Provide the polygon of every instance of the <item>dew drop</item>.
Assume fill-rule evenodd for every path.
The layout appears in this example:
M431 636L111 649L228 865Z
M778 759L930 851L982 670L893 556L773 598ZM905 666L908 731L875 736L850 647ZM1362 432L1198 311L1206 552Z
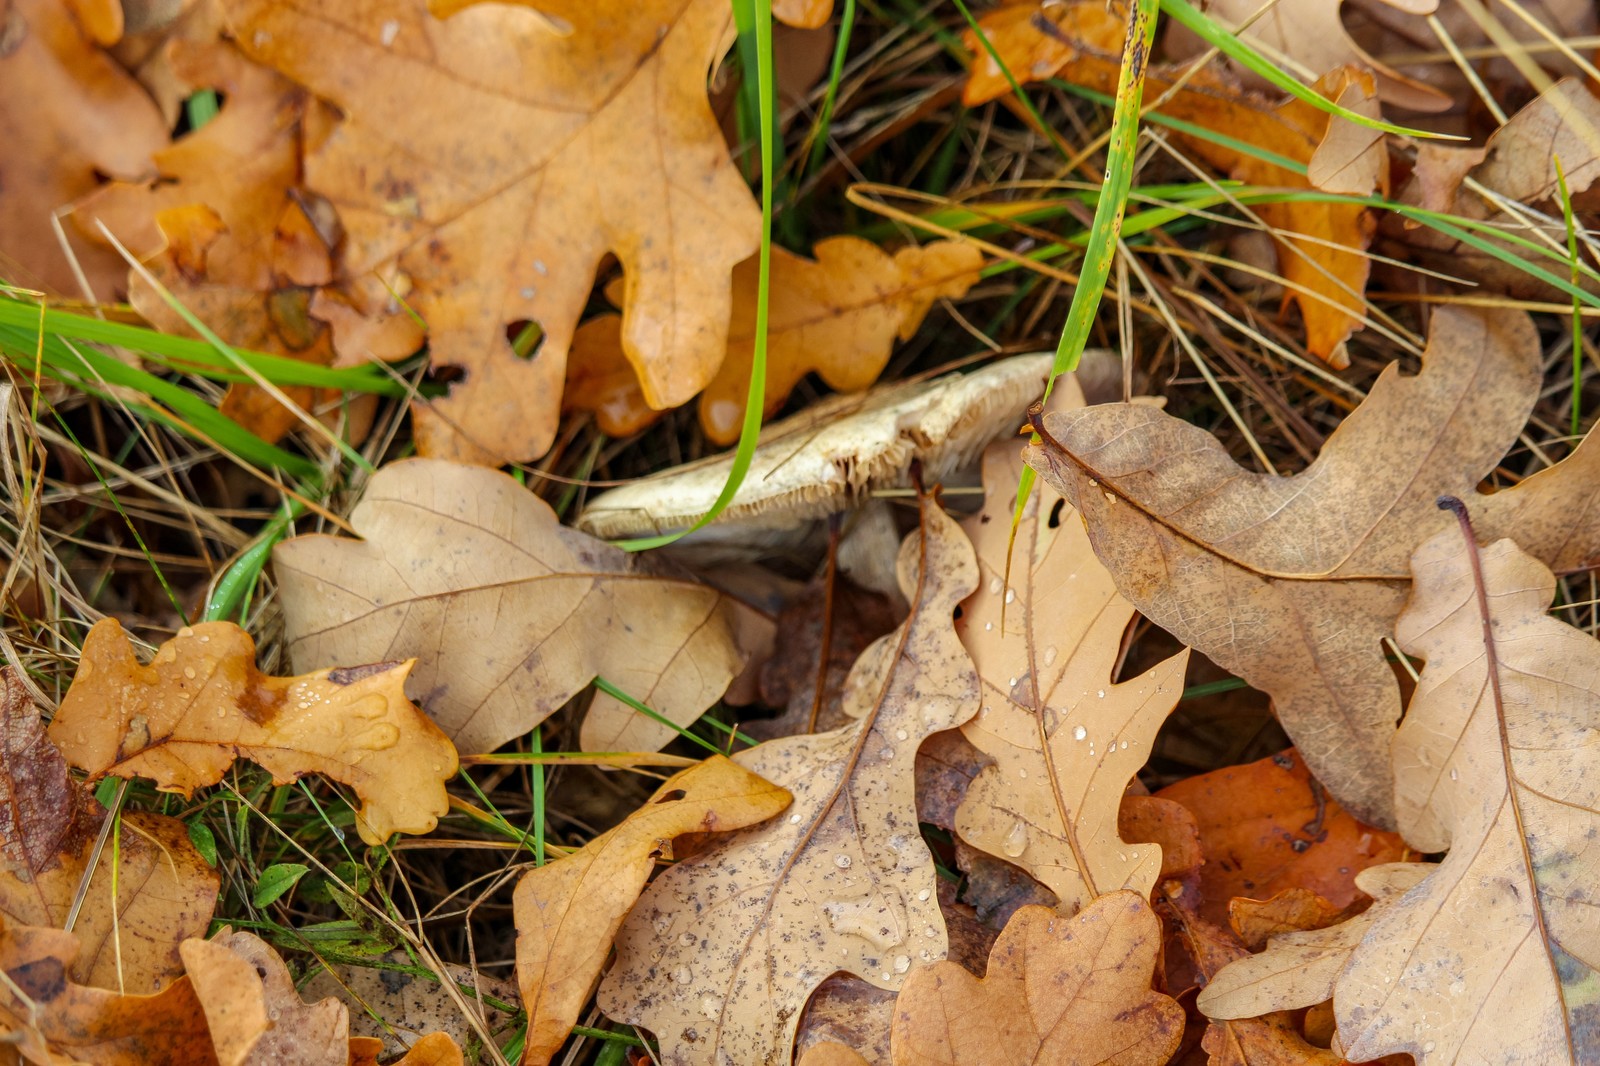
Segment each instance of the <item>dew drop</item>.
M1088 483L1091 488L1098 487L1098 481L1093 478L1088 479Z
M1018 820L1012 827L1002 844L1002 850L1007 857L1015 858L1021 855L1026 849L1028 841L1028 834L1026 825Z
M959 702L948 695L933 695L923 701L920 708L920 715L926 723L943 728L949 728L949 723L953 722L960 708Z
M197 675L195 669L192 667L185 667L183 671L184 677L187 679L193 680Z
M987 718L991 711L991 707L986 705L980 709L979 718Z
M931 894L931 890L924 888L917 893L917 899L920 901L925 901L929 899Z
M200 643L208 643L210 639L209 635L202 635L198 638Z
M216 716L220 719L225 718L227 714L225 707L219 707L216 712Z
M1015 676L1011 676L1009 680L1009 687L1014 688L1017 684L1019 679Z
M1120 744L1120 749L1126 750L1129 745L1128 741L1124 740Z
M1044 666L1051 666L1058 656L1058 650L1056 646L1050 645L1045 648L1042 655L1042 660Z
M1015 601L1015 589L1008 589L1005 594L1004 600L1007 605Z
M1452 781L1459 780L1459 771L1455 768L1451 768L1449 772L1449 776Z
M177 637L180 639L186 639L194 635L192 627L184 626L177 633Z
M1082 741L1086 739L1087 735L1086 727L1081 724L1073 728L1073 736L1075 740Z
M899 955L894 959L893 966L895 973L902 974L908 971L911 965L911 958L907 955Z
M1097 691L1097 697L1103 699L1106 697L1106 690L1101 689Z
M896 738L902 741L908 739L908 732L904 729L896 729Z
M1019 768L1019 778L1024 779L1028 778L1028 771L1024 768Z
M987 622L985 625L985 631L992 631L995 625L991 622Z
M688 985L693 979L693 975L692 971L688 966L677 968L673 973L672 977L675 982L681 985Z
M792 824L798 824L801 820L801 815L797 813L790 816L789 821Z
M835 866L841 869L849 868L852 864L852 858L846 854L839 854L835 856L833 861Z
M999 577L992 577L988 587L991 594L999 594L1003 588L1003 583Z
M924 936L928 938L936 938L938 934L937 929L930 925L925 927L924 931Z

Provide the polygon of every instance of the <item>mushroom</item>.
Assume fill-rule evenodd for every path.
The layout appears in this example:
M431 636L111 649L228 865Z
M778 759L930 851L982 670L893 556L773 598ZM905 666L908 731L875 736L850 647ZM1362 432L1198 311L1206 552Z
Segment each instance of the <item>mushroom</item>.
M976 460L989 443L1020 428L1028 405L1042 394L1053 358L1043 353L1011 357L969 373L879 387L865 393L835 396L764 430L745 481L715 524L681 543L704 545L710 540L731 548L740 540L758 549L789 538L812 520L857 507L875 491L909 486L912 462L920 459L927 483L941 482ZM607 539L666 533L689 527L709 510L723 487L733 462L729 452L659 473L596 496L577 519L577 528Z

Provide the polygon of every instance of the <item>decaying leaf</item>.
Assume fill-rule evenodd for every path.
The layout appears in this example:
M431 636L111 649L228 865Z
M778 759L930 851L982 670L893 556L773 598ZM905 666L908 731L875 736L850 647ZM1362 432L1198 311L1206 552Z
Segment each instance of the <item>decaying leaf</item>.
M1125 842L1118 833L1119 804L1129 780L1148 757L1157 731L1181 695L1188 653L1176 655L1136 678L1112 684L1123 636L1134 612L1094 555L1082 522L1056 493L1041 488L1029 499L1012 543L1010 519L1023 466L1020 441L994 443L984 456L985 507L962 523L980 559L980 587L963 605L957 629L982 681L982 708L961 730L969 741L993 761L973 779L955 820L961 838L1028 871L1057 895L1064 913L1071 913L1100 895L1126 887L1148 896L1162 864L1159 845ZM1075 383L1063 382L1064 405L1072 406ZM1011 585L1004 583L1009 560Z
M5 107L0 115L0 144L5 144L0 180L0 274L9 283L77 297L85 297L52 228L52 214L94 189L99 173L133 181L152 173L151 154L167 143L167 129L158 110L142 89L86 36L65 5L54 0L12 0L0 14L0 95L18 105ZM127 266L113 251L75 241L72 248L96 298L110 300L122 289Z
M1298 100L1279 101L1244 89L1213 65L1194 72L1179 68L1153 68L1146 74L1145 100L1160 100L1159 114L1211 130L1261 150L1256 154L1167 128L1162 134L1202 161L1248 184L1301 190L1316 187L1362 195L1387 187L1387 157L1379 135ZM1348 363L1342 343L1360 325L1370 261L1364 253L1374 228L1369 213L1358 204L1308 201L1256 204L1250 209L1279 235L1279 271L1289 284L1287 296L1299 304L1310 351L1340 368ZM1124 26L1122 17L1095 0L1043 4L1030 0L991 11L980 24L1013 75L1023 81L1056 77L1109 94L1116 91ZM1369 75L1333 63L1319 69L1318 91L1357 112L1375 113ZM1007 95L1012 90L1005 74L970 32L965 43L976 59L963 97L969 105ZM1258 156L1263 155L1308 165L1307 174Z
M1338 910L1356 899L1355 876L1366 867L1403 860L1407 849L1399 835L1364 825L1341 807L1312 776L1298 753L1292 749L1248 765L1228 767L1180 781L1160 791L1159 796L1180 803L1194 815L1207 861L1199 873L1203 902L1196 912L1210 922L1226 927L1233 897L1261 899L1295 887L1325 897Z
M812 261L780 249L773 249L764 414L774 413L806 374L814 372L838 392L860 392L874 383L889 358L895 338L910 339L937 298L963 296L977 279L983 256L974 245L950 240L906 247L890 255L868 241L846 236L818 241ZM601 430L614 436L636 431L654 419L621 348L621 331L614 316L604 316L581 327L573 348L597 366L569 364L567 406L596 410ZM725 359L699 399L700 422L710 440L725 447L737 440L742 422L753 354L758 260L752 256L733 270L733 301ZM579 383L591 399L570 396Z
M892 1047L895 1066L1008 1066L1020 1062L1103 1063L1129 1066L1165 1064L1178 1048L1184 1025L1183 1009L1171 999L1150 989L1160 942L1160 925L1148 903L1135 891L1121 890L1097 898L1072 918L1038 906L1024 907L1010 920L993 948L986 977L979 979L954 962L940 962L913 970L897 1001Z
M617 961L600 987L599 1004L609 1016L651 1029L661 1042L661 1060L671 1066L729 1063L752 1066L787 1064L802 1009L813 990L834 972L852 973L881 988L900 989L914 964L944 957L948 941L935 890L935 864L919 833L912 789L916 748L933 732L954 728L977 711L978 681L951 623L953 611L976 586L976 564L966 538L932 498L921 499L921 529L907 538L900 555L900 576L912 611L906 622L863 654L847 685L847 708L859 721L833 731L768 742L734 757L741 766L792 791L795 800L785 816L733 835L664 871L643 894L617 936Z
M1557 170L1559 160L1580 226L1591 225L1597 199L1591 188L1600 174L1600 100L1577 78L1568 78L1554 85L1517 112L1478 149L1439 145L1419 151L1411 180L1399 195L1400 201L1482 223L1523 240L1566 242ZM1525 299L1567 299L1567 295L1527 271L1433 228L1413 225L1409 228L1391 227L1423 261L1456 276L1464 276ZM1519 246L1497 239L1492 229L1474 235L1565 280L1569 273ZM1512 213L1503 206L1507 202L1535 209Z
M458 1048L476 1038L475 1020L491 1032L499 1031L512 1020L519 995L515 982L491 977L464 964L442 963L443 978L455 982L455 989L446 988L437 970L423 976L414 972L414 958L401 948L371 961L372 965L323 963L323 969L298 986L303 998L314 1001L333 995L349 1007L352 1057L356 1057L358 1040L370 1039L377 1045L372 1054L373 1061L421 1048L419 1061L428 1062L429 1048ZM462 1000L479 1015L471 1020L462 1013ZM502 1011L495 1003L507 1005Z
M1027 404L1042 394L1052 359L1045 354L1008 358L970 373L894 384L861 395L834 397L765 429L743 485L708 534L728 523L740 523L740 536L748 536L750 527L789 529L802 520L824 516L857 505L871 489L907 486L913 460L922 462L924 483L934 484L976 459L990 442L1014 431ZM682 466L601 494L585 508L576 525L597 536L612 537L669 532L686 527L709 511L725 482L734 456L729 453Z
M55 929L18 926L0 917L0 1039L26 1062L53 1066L88 1062L100 1066L220 1066L194 988L186 976L154 995L125 995L76 983L69 977L78 947L74 934Z
M759 220L749 189L729 158L706 97L706 72L725 46L732 13L724 0L657 0L622 13L591 4L436 4L449 18L431 16L424 0L346 10L335 20L287 0L224 0L236 39L247 53L340 107L346 118L307 162L306 185L335 204L347 236L342 275L368 292L370 314L389 304L384 277L427 322L433 365L463 370L450 395L417 408L417 439L423 453L496 464L535 458L548 448L555 431L569 345L603 255L615 253L628 277L623 341L652 407L680 405L710 381L721 358L730 308L728 273L759 244ZM508 325L538 322L545 338L533 359L518 357L506 336ZM551 15L570 30L554 33Z
M107 774L148 777L161 788L186 794L219 781L237 757L250 758L282 784L315 772L348 784L362 801L355 824L366 842L380 845L394 832L427 833L449 806L443 783L457 772L456 751L434 724L403 696L408 663L320 671L295 677L271 677L256 670L254 639L233 623L211 622L185 628L160 648L150 665L139 664L129 637L115 619L97 622L84 642L76 675L48 733L69 761L97 778Z
M1546 614L1555 583L1547 568L1506 539L1478 549L1458 528L1446 528L1416 549L1412 597L1396 628L1400 648L1427 661L1394 747L1400 827L1421 851L1450 850L1444 861L1401 897L1375 903L1361 918L1369 923L1332 987L1341 1045L1354 1061L1405 1051L1422 1066L1460 1061L1586 1063L1600 1055L1591 990L1600 982L1600 924L1589 898L1594 879L1591 841L1600 823L1600 782L1585 768L1600 717L1600 643ZM1256 997L1284 994L1289 981L1256 980ZM1287 938L1278 938L1250 972L1260 974ZM1337 936L1346 924L1300 938Z
M181 953L221 1062L257 1066L291 1062L308 1066L345 1066L349 1055L348 1012L342 1003L330 998L309 1006L301 1000L284 963L266 943L248 932L225 930L210 940L186 940Z
M723 694L748 657L736 639L736 607L726 595L688 579L650 573L647 562L561 525L550 507L507 474L438 460L415 459L386 465L373 477L349 520L364 541L321 535L293 538L274 549L291 655L298 668L371 657L416 656L413 685L420 702L463 751L488 752L537 725L600 675L674 722L687 726ZM676 735L672 730L602 695L592 704L580 741L590 751L655 750Z
M1538 339L1527 315L1506 309L1436 309L1421 373L1401 378L1397 365L1388 366L1361 406L1344 420L1310 468L1290 478L1255 474L1240 468L1208 433L1147 406L1107 405L1045 416L1050 442L1029 450L1027 459L1084 514L1095 550L1136 608L1184 642L1274 697L1276 711L1310 768L1348 810L1372 824L1393 825L1393 796L1388 744L1400 712L1398 688L1379 641L1390 632L1405 596L1410 550L1445 522L1433 501L1444 492L1469 500L1485 534L1514 531L1529 549L1559 570L1575 570L1600 553L1600 521L1596 521L1600 443L1588 439L1564 462L1490 497L1476 491L1526 421L1540 386Z
M183 972L177 946L185 938L205 934L214 911L219 878L195 850L181 821L151 812L125 812L120 837L104 851L72 930L78 947L66 976L75 982L137 995L156 991ZM9 667L0 668L0 894L0 918L19 926L62 927L91 857L104 812L68 775L66 760L45 735L43 723L24 686Z
M788 806L791 794L721 756L715 756L669 778L647 802L619 825L572 854L526 873L517 885L514 904L517 927L517 974L528 1019L524 1063L536 1066L549 1062L571 1033L609 954L614 936L668 842L679 835L741 829L769 819Z
M183 960L222 1066L278 1066L289 1062L301 1066L341 1066L362 1061L371 1039L349 1037L349 1011L342 1002L330 996L310 1005L302 1000L283 961L271 947L253 934L225 928L209 940L190 939L182 945ZM429 1066L446 1066L462 1062L459 1047L447 1036L436 1032L419 1040L401 1062Z
M1353 39L1340 20L1341 0L1282 0L1263 12L1249 0L1215 0L1206 7L1207 14L1229 30L1239 26L1238 35L1270 56L1285 56L1301 70L1309 71L1313 78L1343 65L1369 69L1376 80L1378 95L1384 102L1413 111L1434 112L1449 110L1455 98L1374 58ZM1430 15L1440 6L1437 0L1381 0L1392 10L1387 14ZM1258 85L1266 82L1246 74Z

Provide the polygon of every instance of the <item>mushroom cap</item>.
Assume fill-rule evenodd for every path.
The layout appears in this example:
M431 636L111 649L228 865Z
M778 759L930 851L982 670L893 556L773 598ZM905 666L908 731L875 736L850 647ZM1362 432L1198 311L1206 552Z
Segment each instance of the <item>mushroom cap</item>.
M1019 430L1029 404L1043 394L1053 356L1042 353L1010 357L974 371L877 388L864 393L835 396L764 430L743 484L717 522L780 529L852 507L873 490L909 486L912 460L921 460L927 483L939 482L976 459L990 442ZM614 538L673 532L693 524L709 510L725 484L734 456L729 452L668 470L601 494L577 518L577 528L599 537Z

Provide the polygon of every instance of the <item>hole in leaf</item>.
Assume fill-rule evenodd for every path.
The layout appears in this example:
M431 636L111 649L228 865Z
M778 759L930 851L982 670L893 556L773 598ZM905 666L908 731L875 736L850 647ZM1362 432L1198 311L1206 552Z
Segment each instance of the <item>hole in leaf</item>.
M1053 529L1059 527L1062 513L1065 503L1065 499L1058 499L1052 507L1047 522L1048 527Z
M685 790L681 789L675 789L662 795L655 800L656 803L662 803L678 801L686 798L687 794Z
M544 337L543 331L536 322L524 319L509 323L504 333L514 353L520 358L531 359L536 355L542 345Z
M465 370L460 365L446 364L433 367L428 374L426 380L433 384L447 386L464 380L466 376Z

